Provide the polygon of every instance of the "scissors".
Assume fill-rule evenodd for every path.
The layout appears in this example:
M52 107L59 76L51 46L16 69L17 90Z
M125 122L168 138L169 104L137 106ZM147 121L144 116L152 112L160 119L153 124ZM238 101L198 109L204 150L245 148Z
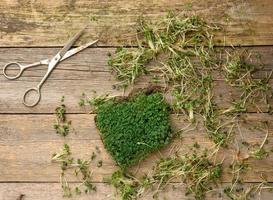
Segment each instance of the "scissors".
M69 50L71 47L75 42L81 35L85 29L86 28L84 28L69 40L67 43L53 58L41 60L42 61L37 62L27 65L23 65L19 63L15 62L12 62L5 65L3 69L3 73L6 78L12 80L19 78L26 69L34 67L41 65L47 65L48 69L45 75L37 86L26 90L23 97L23 104L28 107L32 107L36 106L39 102L41 98L41 88L53 70L58 64L60 62L87 48L88 47L98 42L98 40L93 41L85 44L77 48L75 48L71 50ZM19 73L15 76L9 76L6 72L9 67L15 67L19 68ZM31 92L35 92L38 96L36 100L32 103L28 103L26 100L27 95Z

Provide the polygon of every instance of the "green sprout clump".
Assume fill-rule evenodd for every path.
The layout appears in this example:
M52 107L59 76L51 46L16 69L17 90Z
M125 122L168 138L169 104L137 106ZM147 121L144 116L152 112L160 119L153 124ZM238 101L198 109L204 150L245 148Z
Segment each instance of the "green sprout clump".
M222 172L222 163L216 164L209 160L209 157L206 152L200 155L194 152L192 155L188 154L182 156L171 158L167 158L163 159L156 165L154 175L153 173L152 182L161 183L159 186L164 188L173 178L181 178L182 182L185 183L187 192L186 191L186 195L192 194L195 198L197 200L205 199L205 193L211 190L211 186L219 180L221 176Z
M171 130L168 104L164 102L163 95L157 91L153 93L149 94L140 93L129 98L129 99L117 101L113 99L108 100L97 108L96 125L100 131L106 149L117 163L123 168L125 168L136 163L144 158L147 154L160 148L169 143L172 135Z
M60 177L60 181L63 192L63 197L72 197L74 194L79 195L84 191L85 193L89 193L93 191L96 191L96 187L92 182L92 171L90 171L90 164L92 160L92 159L88 160L76 159L72 157L72 154L69 145L65 144L64 144L60 151L53 154L51 160L51 161L56 163L60 163L61 169L62 171ZM70 169L74 169L74 175L79 178L80 178L81 182L79 185L74 188L72 188L66 178L67 174L66 172Z
M205 199L206 193L212 190L212 186L217 183L220 179L222 174L222 163L215 163L209 160L215 155L208 155L206 150L200 154L194 151L192 154L178 155L171 157L163 158L154 166L152 171L145 176L139 179L135 177L131 174L127 172L119 170L113 173L109 181L108 182L115 187L122 200L127 200L138 199L138 197L143 197L145 193L149 191L153 191L153 197L156 197L160 191L164 191L164 190L169 183L174 180L181 180L186 188L186 195L193 195L196 200L201 200Z
M66 119L66 106L63 104L62 104L56 108L55 111L56 121L53 126L54 130L55 128L56 133L64 137L68 135L71 129L71 121ZM64 96L62 96L61 101L62 102L64 102Z
M241 112L245 112L247 105L255 105L259 110L257 103L262 101L262 102L270 107L269 102L268 104L269 100L273 95L272 91L272 87L269 81L272 74L272 70L269 75L259 79L253 78L254 73L259 70L260 66L257 66L251 63L251 57L250 53L244 51L240 52L235 51L231 54L227 54L227 61L223 68L224 69L225 79L226 82L233 87L238 88L241 92L240 98L235 100L232 104L228 109L224 111L224 113L237 114Z
M136 199L138 187L139 186L137 182L132 178L128 175L120 170L118 170L113 173L110 179L109 181L108 179L109 184L113 185L118 191L122 200L127 200Z

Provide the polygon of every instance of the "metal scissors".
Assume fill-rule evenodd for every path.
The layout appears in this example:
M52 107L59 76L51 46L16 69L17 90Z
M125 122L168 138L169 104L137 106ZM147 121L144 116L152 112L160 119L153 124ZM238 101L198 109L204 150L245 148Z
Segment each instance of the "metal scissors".
M41 88L53 70L57 65L60 62L87 48L88 47L98 42L98 40L93 41L85 44L77 48L75 48L71 50L69 50L71 47L75 42L81 35L85 29L86 28L84 28L69 40L65 46L52 58L48 59L45 59L35 63L27 65L23 65L19 63L15 62L12 62L5 65L3 69L3 73L6 78L12 80L19 78L26 69L34 67L41 65L48 65L48 69L45 75L37 86L26 90L23 97L23 104L28 107L33 107L38 104L41 98ZM34 103L27 103L26 99L27 95L31 92L34 92L38 94L38 97ZM15 76L10 76L6 73L8 68L13 66L19 68L19 73Z

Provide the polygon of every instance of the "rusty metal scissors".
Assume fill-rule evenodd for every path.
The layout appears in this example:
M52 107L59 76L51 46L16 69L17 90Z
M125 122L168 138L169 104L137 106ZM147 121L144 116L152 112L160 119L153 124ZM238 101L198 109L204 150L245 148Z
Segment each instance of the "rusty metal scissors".
M3 73L6 78L12 80L19 78L26 69L34 67L41 65L47 65L48 69L45 75L37 86L26 90L23 97L23 104L28 107L33 107L38 104L41 98L41 88L53 70L57 65L60 62L87 48L88 47L98 42L98 40L93 41L85 44L77 48L75 48L71 50L69 50L74 43L80 37L83 32L85 28L84 28L69 40L67 43L53 58L41 60L42 61L37 62L27 65L23 65L16 62L12 62L5 65L3 69ZM27 103L26 100L27 94L31 93L29 92L34 92L38 94L38 97L34 103ZM19 73L15 76L9 76L6 72L9 67L15 67L19 68Z

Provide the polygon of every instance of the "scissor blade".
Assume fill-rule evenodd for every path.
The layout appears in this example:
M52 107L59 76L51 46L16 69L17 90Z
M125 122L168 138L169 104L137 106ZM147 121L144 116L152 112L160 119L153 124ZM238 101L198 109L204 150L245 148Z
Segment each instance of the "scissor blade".
M62 58L65 54L71 47L75 42L81 35L85 29L87 27L85 27L80 31L68 41L66 45L59 51L59 54Z
M95 41L90 42L83 45L79 47L72 49L71 50L66 52L64 56L62 57L60 61L62 61L68 58L81 51L92 45L96 44L99 40L95 40Z

